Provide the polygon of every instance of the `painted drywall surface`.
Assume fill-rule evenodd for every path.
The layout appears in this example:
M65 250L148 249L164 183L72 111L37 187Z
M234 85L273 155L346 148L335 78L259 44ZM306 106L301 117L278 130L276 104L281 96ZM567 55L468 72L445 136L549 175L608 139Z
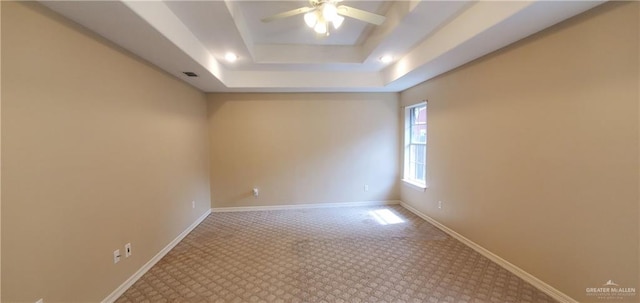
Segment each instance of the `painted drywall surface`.
M406 106L428 98L428 190L423 193L403 185L400 190L402 200L484 247L581 302L599 301L585 294L587 287L600 287L609 279L624 287L638 287L638 107L639 7L637 3L608 3L491 55L401 93L401 104ZM438 209L437 201L443 201L443 209ZM626 301L638 302L637 296Z
M393 200L399 198L398 179L398 151L399 137L398 94L392 93L376 94L209 94L209 112L211 151L211 194L213 207L232 207ZM251 191L254 186L259 188L259 198L252 197Z
M97 302L103 299L193 222L210 207L208 179L208 133L206 115L206 98L204 94L77 27L38 5L2 1L2 291L2 302L34 302L41 297L47 302ZM123 254L126 242L132 242L133 255L113 265L113 251L119 248ZM190 206L193 199L198 203L195 209Z
M1 191L1 185L0 188L0 236L1 234L1 208L2 210L1 204L2 206L1 199L2 196ZM2 57L1 52L2 47L1 46L1 40L2 42L1 35L1 21L0 23L0 58ZM2 287L1 273L0 275L0 301L2 297ZM0 96L0 134L1 132L1 124L2 126L1 119L1 93ZM1 241L0 239L0 274L1 272ZM1 88L1 82L2 84L1 75L1 71L0 74L0 90ZM0 141L0 160L1 158L1 139ZM1 183L1 168L0 170L0 185ZM0 17L1 15L1 11L2 5L0 5ZM0 62L0 71L2 70L1 65L1 59Z
M639 156L638 167L639 172L640 170L640 130L638 133L639 138L638 141L639 146L638 151L639 151L638 156ZM640 253L640 222L638 224L638 250ZM640 262L638 262L638 270L637 274L639 283L640 285ZM640 9L637 9L637 20L640 20ZM639 182L638 186L639 194L638 196L640 197L640 178L638 178L638 182ZM638 118L640 122L640 106L638 106ZM640 206L638 208L638 221L640 221ZM640 40L639 38L637 42L638 44L638 49L640 49ZM638 94L640 97L640 85L638 85ZM640 70L640 60L638 60L638 70Z

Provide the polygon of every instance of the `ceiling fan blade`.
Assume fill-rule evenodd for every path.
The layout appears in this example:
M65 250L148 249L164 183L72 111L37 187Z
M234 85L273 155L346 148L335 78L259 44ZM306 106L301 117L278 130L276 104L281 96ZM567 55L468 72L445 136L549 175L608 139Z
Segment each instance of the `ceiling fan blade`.
M284 12L268 17L262 19L261 21L265 23L270 22L275 20L289 17L297 15L306 13L312 11L316 9L315 7L303 7L301 8L300 8Z
M338 14L356 19L377 25L381 25L387 19L383 16L379 15L362 10L347 6L343 5L337 7Z

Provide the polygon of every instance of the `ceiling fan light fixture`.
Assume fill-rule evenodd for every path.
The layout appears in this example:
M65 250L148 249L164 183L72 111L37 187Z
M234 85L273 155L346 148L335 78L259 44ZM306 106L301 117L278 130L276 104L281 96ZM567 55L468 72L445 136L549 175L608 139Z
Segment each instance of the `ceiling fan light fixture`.
M316 33L321 34L326 34L327 32L327 24L324 22L319 22L315 25L314 29Z
M318 20L318 19L315 12L309 12L304 15L304 20L308 27L313 28L314 28Z
M344 17L340 16L336 16L332 21L333 26L335 30L339 29L345 19Z
M328 3L323 4L322 10L322 14L325 20L330 20L332 21L339 17L337 11L336 5L330 2L326 2Z
M363 10L344 5L338 5L342 0L308 0L310 5L287 11L282 12L262 19L262 22L266 23L281 19L299 15L303 15L305 24L319 34L330 35L330 27L336 30L341 27L346 17L377 25L383 24L387 20L385 16L380 15Z

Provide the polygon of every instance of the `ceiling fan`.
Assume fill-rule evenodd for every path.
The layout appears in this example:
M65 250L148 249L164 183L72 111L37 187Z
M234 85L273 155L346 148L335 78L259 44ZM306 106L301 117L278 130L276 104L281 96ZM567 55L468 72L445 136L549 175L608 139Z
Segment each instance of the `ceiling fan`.
M344 5L337 5L343 0L309 0L311 7L303 7L287 11L262 19L265 23L301 14L304 14L304 20L307 26L314 29L316 33L320 34L329 35L329 24L332 24L335 29L339 28L344 20L344 17L348 17L376 25L380 25L387 19L383 16Z

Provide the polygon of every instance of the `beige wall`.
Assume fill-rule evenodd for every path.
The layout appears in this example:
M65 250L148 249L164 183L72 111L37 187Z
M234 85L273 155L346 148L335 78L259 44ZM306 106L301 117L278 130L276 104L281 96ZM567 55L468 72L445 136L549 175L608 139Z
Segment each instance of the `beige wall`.
M210 207L208 179L208 146L205 95L197 90L116 48L37 5L2 1L2 291L2 302L34 302L41 297L47 302L93 302L102 300L193 222ZM112 252L119 248L122 253L126 242L133 244L133 256L114 265ZM197 201L196 209L191 208L191 200Z
M1 239L1 212L2 207L1 198L2 197L1 190L1 185L0 188L0 239ZM2 275L0 274L0 300L1 302L2 294L2 281L1 277ZM2 54L1 40L2 42L1 35L1 21L0 24L0 58L2 57L1 52ZM1 244L1 240L0 241L0 272L1 274ZM0 133L1 133L1 112L0 110ZM1 77L1 71L0 74L0 91L1 89L1 82L2 84ZM1 158L1 139L0 141L0 160ZM2 98L1 97L1 92L0 95L0 108L1 110L1 103ZM1 183L1 168L0 170L0 185ZM0 5L0 17L1 15L1 11L2 5ZM0 71L2 70L1 65L1 59L0 62Z
M585 296L585 288L600 286L610 279L624 287L638 287L638 171L639 35L639 7L637 3L609 3L454 71L401 93L401 105L407 105L429 99L428 190L424 193L402 185L401 199L484 247L581 302L595 301ZM437 209L437 201L443 201L443 209ZM637 297L628 302L637 302Z
M394 200L399 198L398 185L398 147L399 142L398 117L398 94L392 93L372 94L209 94L209 115L211 142L211 194L213 207L255 206L339 202ZM250 194L254 185L260 189L260 196L256 199ZM364 184L369 185L369 191L364 191Z

